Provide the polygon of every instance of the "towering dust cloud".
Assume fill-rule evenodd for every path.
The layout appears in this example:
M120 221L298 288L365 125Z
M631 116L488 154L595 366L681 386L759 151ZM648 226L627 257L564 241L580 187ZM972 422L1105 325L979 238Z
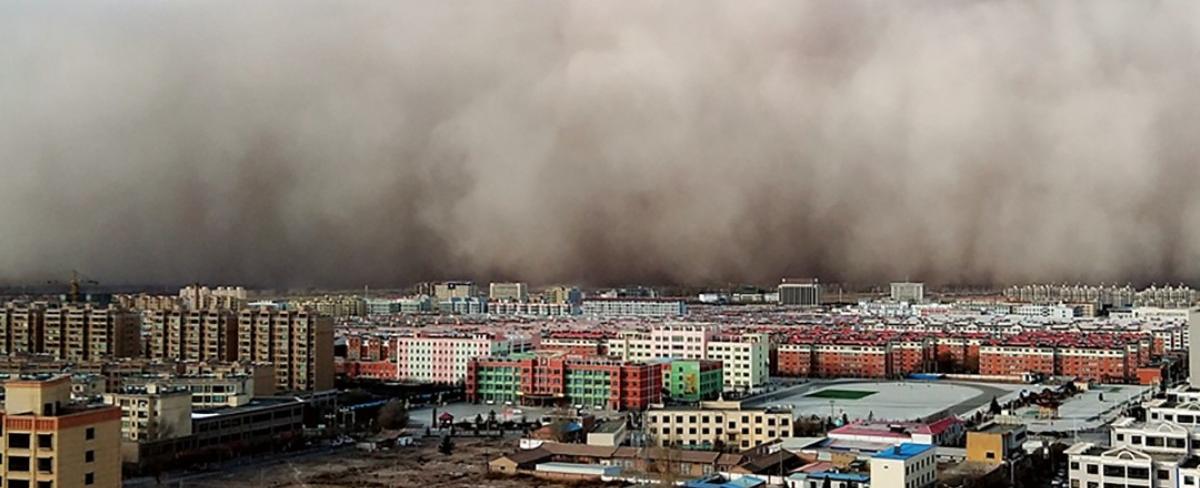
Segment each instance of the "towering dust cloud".
M229 281L344 286L458 276L585 282L771 280L782 275L818 275L828 279L869 280L905 277L930 281L988 283L1024 280L1182 280L1200 277L1200 95L1200 2L1054 1L1050 2L682 1L328 2L4 2L0 15L0 281L34 280L77 267L107 282Z

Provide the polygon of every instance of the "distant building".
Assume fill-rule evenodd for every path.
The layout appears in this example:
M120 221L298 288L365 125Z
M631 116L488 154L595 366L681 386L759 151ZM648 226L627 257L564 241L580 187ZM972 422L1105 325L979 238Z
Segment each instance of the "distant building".
M895 282L890 285L891 290L890 297L893 301L913 304L924 303L924 283L908 282Z
M567 286L551 286L542 291L542 301L558 304L571 304L577 306L581 304L582 300L582 293L578 288Z
M489 315L502 316L520 316L537 317L578 315L579 311L578 306L567 303L516 302L510 301L492 301L487 304L487 311Z
M582 314L587 316L604 317L628 317L651 316L665 317L686 315L687 311L686 303L682 300L661 299L603 298L589 298L583 300L582 309Z
M453 297L438 303L438 309L439 313L447 314L470 315L482 315L488 313L488 302L485 298L477 297Z
M477 287L473 282L465 281L449 281L436 284L434 288L434 298L437 303L448 301L453 298L475 298L480 295Z
M0 451L4 454L0 475L10 488L118 488L122 487L121 452L121 409L112 406L92 407L71 403L71 381L66 375L52 378L34 378L9 381L5 385L5 412L0 416L5 428L0 440Z
M528 291L526 283L514 282L507 283L490 283L489 288L489 300L494 301L521 302L528 301Z
M778 287L779 301L780 305L811 306L820 306L822 302L820 285L818 279L784 279Z
M187 309L200 309L219 308L236 310L246 305L248 301L247 291L242 287L221 286L209 289L207 286L193 285L180 289L179 294L180 303Z

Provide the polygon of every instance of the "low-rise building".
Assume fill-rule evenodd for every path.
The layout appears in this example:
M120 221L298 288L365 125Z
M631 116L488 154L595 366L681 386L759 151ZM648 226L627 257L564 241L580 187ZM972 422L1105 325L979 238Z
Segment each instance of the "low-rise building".
M142 441L150 442L186 436L191 434L191 418L192 408L190 391L184 387L149 383L142 386L127 386L103 395L104 404L121 407L121 430L123 440L135 442Z
M992 423L968 432L966 446L968 461L996 464L1010 461L1020 456L1023 451L1023 445L1027 438L1025 424L1004 424Z
M925 444L903 443L873 455L870 460L870 485L874 488L926 488L934 485L937 480L937 464L934 446Z
M740 402L732 401L701 402L697 407L671 407L653 408L644 415L647 437L660 446L683 446L691 448L747 450L793 436L793 419L791 410L767 408L742 408Z

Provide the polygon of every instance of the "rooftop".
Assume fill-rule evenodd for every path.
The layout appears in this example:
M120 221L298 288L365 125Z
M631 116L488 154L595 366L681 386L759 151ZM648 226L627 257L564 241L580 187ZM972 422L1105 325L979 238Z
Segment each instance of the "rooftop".
M924 453L933 449L933 446L929 445L908 443L903 443L874 455L873 458L880 459L905 460Z

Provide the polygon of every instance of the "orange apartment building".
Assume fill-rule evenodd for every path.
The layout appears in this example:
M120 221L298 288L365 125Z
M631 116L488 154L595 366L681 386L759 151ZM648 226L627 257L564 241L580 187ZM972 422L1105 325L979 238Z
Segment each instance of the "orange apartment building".
M1055 348L1051 346L1009 345L985 345L980 347L980 375L1020 375L1026 373L1039 373L1050 376L1055 374Z

